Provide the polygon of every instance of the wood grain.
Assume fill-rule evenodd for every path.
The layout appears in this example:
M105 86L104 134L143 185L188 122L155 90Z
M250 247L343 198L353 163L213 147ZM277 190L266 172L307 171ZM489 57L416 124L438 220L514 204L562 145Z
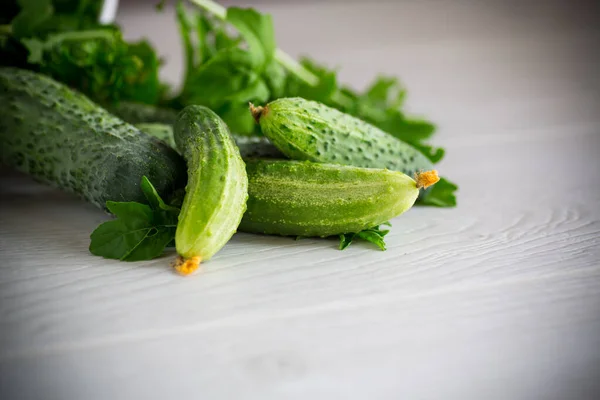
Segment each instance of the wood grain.
M491 2L387 2L371 7L357 3L257 4L274 15L281 46L293 54L310 53L329 63L343 65L341 78L360 88L379 71L401 75L409 88L409 108L435 119L440 128L435 143L447 146L448 154L438 170L461 184L457 209L414 208L393 222L386 253L360 243L340 253L334 240L303 240L239 234L197 275L187 280L172 273L168 266L172 254L151 262L125 263L99 259L88 254L89 232L108 216L79 200L32 182L29 178L5 170L0 178L0 393L2 399L160 399L165 398L248 399L511 399L594 399L600 392L600 157L598 58L590 52L600 37L592 15L560 17L558 1L544 7L529 3L523 6L528 17ZM124 8L119 17L131 38L146 32L173 61L178 50L173 26L152 30L154 16ZM166 71L175 82L178 64ZM300 22L311 16L312 31Z

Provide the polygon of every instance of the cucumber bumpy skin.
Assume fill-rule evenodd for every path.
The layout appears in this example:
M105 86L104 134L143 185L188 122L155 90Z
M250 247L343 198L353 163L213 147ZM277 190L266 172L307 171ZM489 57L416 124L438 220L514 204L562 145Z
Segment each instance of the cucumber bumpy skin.
M410 176L419 171L431 170L434 166L425 156L416 149L374 126L350 115L317 102L296 97L292 98L280 98L262 107L255 107L250 103L251 113L259 124L264 135L283 153L291 159L327 163L339 164L370 168L384 168L402 172Z
M21 69L2 67L0 71L0 161L20 171L28 174L38 181L74 194L105 210L107 201L133 202L148 203L140 188L141 176L146 176L164 199L168 198L175 190L184 186L186 178L184 161L175 151L159 141L109 113L83 95L44 75Z
M236 231L246 209L246 203L248 196L248 181L244 163L226 124L211 110L203 106L191 105L183 109L178 116L174 129L175 141L187 163L188 173L188 181L183 202L179 216L175 239L176 249L179 255L175 265L176 270L182 274L187 275L195 271L201 261L207 261L225 245Z
M416 181L401 172L382 169L373 169L330 164L323 164L304 161L278 160L257 160L245 160L249 183L249 195L246 212L239 227L240 231L258 233L312 237L324 237L343 233L358 232L381 224L401 214L411 208L418 196L420 187L426 188L439 180L436 170L419 174Z

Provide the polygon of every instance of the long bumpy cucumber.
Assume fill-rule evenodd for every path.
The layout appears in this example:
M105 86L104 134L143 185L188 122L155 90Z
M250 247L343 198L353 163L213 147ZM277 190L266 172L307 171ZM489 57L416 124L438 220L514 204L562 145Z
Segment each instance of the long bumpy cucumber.
M266 158L285 159L286 157L271 143L264 137L236 135L234 133L233 137L239 149L242 158ZM142 131L159 139L168 144L173 148L176 149L172 126L160 123L140 123L135 125Z
M169 197L175 189L185 184L185 165L183 159L168 146L109 113L82 95L44 75L13 68L0 68L0 160L42 182L76 194L99 207L105 208L106 201L130 201L147 202L139 186L143 175L150 180L162 196Z
M131 124L146 123L161 123L171 125L175 123L178 111L168 108L163 108L145 104L125 101L121 101L118 105L108 105L107 110L118 117Z
M187 163L188 179L175 236L176 250L180 256L175 267L180 273L189 274L196 269L201 261L207 261L225 245L236 231L246 208L246 202L248 195L248 181L244 163L227 126L215 113L206 107L193 105L185 107L178 116L174 129L175 141Z
M419 151L389 134L361 120L320 103L299 98L280 98L262 107L251 106L251 112L260 125L263 134L281 151L291 159L348 165L370 168L386 168L404 173L411 176L418 171L432 169L432 163Z
M426 187L438 181L436 171L425 172L419 175L417 181L400 172L383 169L372 169L330 164L283 160L260 160L245 160L249 183L249 195L246 212L239 227L239 231L281 235L318 236L323 237L343 233L358 232L364 229L371 228L399 215L411 208L418 196L420 187Z

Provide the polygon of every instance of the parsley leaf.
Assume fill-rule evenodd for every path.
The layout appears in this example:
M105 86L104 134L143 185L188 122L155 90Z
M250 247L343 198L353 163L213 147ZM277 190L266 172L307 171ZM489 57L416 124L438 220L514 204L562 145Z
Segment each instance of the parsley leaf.
M357 233L347 233L339 235L340 241L339 249L342 250L346 249L356 238L361 239L373 243L383 251L387 250L386 249L386 245L384 239L385 235L389 234L389 230L381 230L379 226L364 230ZM391 226L392 225L388 222L381 225Z
M159 82L158 71L160 63L154 51L146 41L130 44L124 41L119 30L105 28L91 31L79 31L51 34L44 40L36 38L23 39L22 43L29 49L29 64L36 64L40 71L86 94L94 100L102 104L115 103L120 100L128 100L142 103L157 104L164 88Z
M103 223L92 232L89 249L92 254L111 259L118 259L124 261L134 261L149 260L160 256L164 251L165 247L171 244L174 240L179 209L166 204L158 194L153 186L147 178L142 177L141 187L150 205L133 202L107 202L107 209L117 218Z
M54 13L54 8L51 0L19 0L18 3L21 7L19 14L12 20L12 31L15 37L19 38L23 38L32 36L40 25L52 17Z

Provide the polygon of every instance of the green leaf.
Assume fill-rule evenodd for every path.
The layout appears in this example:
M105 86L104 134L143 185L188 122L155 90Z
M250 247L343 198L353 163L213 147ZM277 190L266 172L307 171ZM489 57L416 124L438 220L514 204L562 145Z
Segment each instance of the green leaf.
M262 75L266 84L268 88L270 97L273 98L278 98L284 96L287 77L284 69L277 62L273 60L266 66L265 70Z
M346 249L352 242L356 235L355 233L348 233L344 234L339 234L340 242L339 249L342 250Z
M91 235L90 253L100 255L106 258L111 258L124 260L133 250L143 242L153 228L153 213L149 206L133 202L113 202L109 201L106 206L110 212L118 219L102 223Z
M386 251L386 247L384 239L382 234L373 230L365 230L358 233L358 237L362 239L372 243L378 246L382 251Z
M143 176L141 182L141 188L144 194L150 205L151 209L156 211L160 210L172 212L179 213L180 210L174 206L168 205L165 203L158 193L155 188L146 176Z
M457 185L442 177L435 185L425 191L423 195L418 199L417 204L421 205L441 207L455 207L457 203L455 192L459 189Z
M432 146L426 144L416 143L411 143L413 147L414 147L427 157L434 164L438 162L443 158L445 154L445 150L442 148L435 148Z
M27 62L31 64L38 64L43 61L44 47L44 43L38 39L32 38L31 39L27 38L28 39L22 39L21 42L25 47L28 51L28 55Z
M256 129L260 128L252 116L248 111L248 102L238 102L236 103L228 103L216 110L216 111L227 125L231 131L237 134L242 134L247 135L253 133ZM252 101L259 104L262 102Z
M237 93L246 90L249 84L257 79L257 74L253 71L249 53L239 49L232 48L221 50L207 62L202 64L190 77L188 85L185 89L184 95L186 104L197 104L204 105L210 108L217 108L227 102L227 98L234 96Z
M12 20L12 30L14 37L21 38L31 37L42 24L53 16L54 10L51 0L19 0L18 3L21 7L19 14Z
M248 45L252 57L253 65L257 67L264 67L273 59L276 47L274 30L271 16L267 14L262 14L253 9L246 9L234 7L227 8L226 21L232 24L239 32Z
M120 100L128 100L142 103L157 104L164 88L159 81L158 75L159 61L154 51L147 42L128 43L123 40L119 31L109 28L97 29L99 30L66 32L48 35L44 42L36 38L23 40L30 53L29 62L38 64L39 71L84 93L97 102L103 104L115 103Z
M169 228L161 227L159 228L152 228L144 238L142 242L131 251L126 257L121 259L121 260L130 262L148 260L158 257L164 253L164 249L174 240L175 232L175 228Z
M399 80L394 77L390 77L380 76L375 80L367 90L365 94L366 98L372 102L377 103L386 108L398 108L402 106L406 95L406 91L400 84Z
M191 74L195 67L196 61L196 49L192 43L192 26L188 16L188 11L184 5L183 1L179 1L176 6L176 16L180 34L183 43L185 64L184 75L185 79L184 82L184 86L186 85L187 77Z
M379 226L364 230L357 233L348 233L339 235L340 242L339 249L342 250L346 249L357 238L370 242L374 244L379 247L382 251L386 251L386 245L384 239L385 235L389 234L389 230L381 230ZM391 226L390 222L385 222L383 225Z
M293 97L297 96L316 101L332 106L332 99L334 95L338 90L337 75L337 71L329 69L316 63L308 58L303 58L300 64L319 78L319 83L313 87L301 80L293 78L289 80L286 95L288 97Z
M179 209L166 204L157 193L154 187L147 178L142 177L141 187L150 205L133 202L107 202L107 208L117 219L105 222L98 226L90 236L91 240L89 249L92 254L112 259L118 259L124 261L132 261L149 260L160 256L164 251L165 247L173 243L175 235Z

